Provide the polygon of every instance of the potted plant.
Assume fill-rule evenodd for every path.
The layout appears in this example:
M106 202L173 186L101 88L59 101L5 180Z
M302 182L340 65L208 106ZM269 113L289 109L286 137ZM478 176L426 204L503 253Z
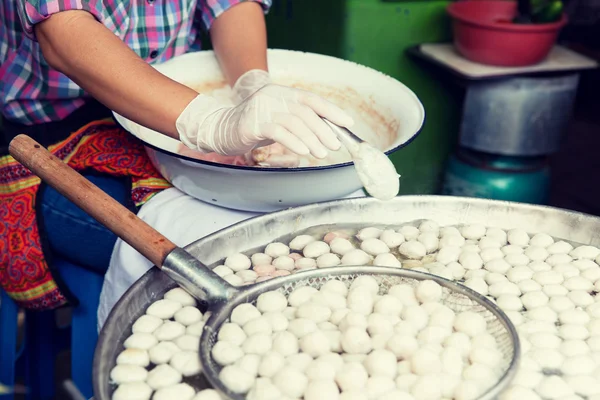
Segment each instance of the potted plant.
M567 22L567 18L563 10L562 0L522 0L514 1L492 0L466 0L452 3L448 7L448 12L453 20L454 44L457 51L470 60L484 64L509 67L526 66L536 64L544 60L555 43L559 32Z

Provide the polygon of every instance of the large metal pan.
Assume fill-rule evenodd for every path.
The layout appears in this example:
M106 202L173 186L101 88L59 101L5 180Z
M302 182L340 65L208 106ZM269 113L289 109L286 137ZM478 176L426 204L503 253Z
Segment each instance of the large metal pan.
M507 229L520 228L530 232L543 232L562 239L584 244L600 245L600 218L554 208L488 200L439 196L403 196L385 203L369 198L343 200L312 205L283 211L250 219L203 238L185 247L187 251L207 265L213 265L234 252L252 252L276 240L288 240L300 232L323 233L335 226L349 226L395 225L422 219L431 219L443 225L481 223L487 226ZM94 392L96 400L110 400L109 374L126 338L130 335L132 322L142 315L150 304L159 299L177 284L157 269L152 269L136 282L115 306L100 334L94 360Z

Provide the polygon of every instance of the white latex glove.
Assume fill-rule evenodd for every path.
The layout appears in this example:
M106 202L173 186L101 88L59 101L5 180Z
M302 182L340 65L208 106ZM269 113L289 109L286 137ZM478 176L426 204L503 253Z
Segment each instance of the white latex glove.
M330 150L336 151L342 146L335 133L320 117L325 118L338 125L349 127L353 124L352 118L338 107L326 100L312 93L294 88L271 84L267 84L234 107L224 107L214 98L204 95L197 96L186 108L178 118L176 124L180 139L185 145L195 150L218 153L224 155L240 155L248 152L255 148L276 142L281 144L296 154L303 155L311 154L317 158L325 158Z
M236 104L238 104L260 89L268 84L272 83L269 72L262 70L251 70L240 76L232 88L236 98Z

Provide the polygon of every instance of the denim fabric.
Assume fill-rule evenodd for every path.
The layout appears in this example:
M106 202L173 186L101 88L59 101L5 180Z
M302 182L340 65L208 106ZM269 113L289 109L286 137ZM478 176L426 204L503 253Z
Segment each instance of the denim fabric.
M100 274L104 274L108 268L111 255L117 237L86 213L52 188L45 185L40 191L39 203L43 226L53 255L60 257L78 266L89 269ZM88 174L84 174L84 176L120 203L124 205L134 212L134 207L131 203L131 185L129 179Z

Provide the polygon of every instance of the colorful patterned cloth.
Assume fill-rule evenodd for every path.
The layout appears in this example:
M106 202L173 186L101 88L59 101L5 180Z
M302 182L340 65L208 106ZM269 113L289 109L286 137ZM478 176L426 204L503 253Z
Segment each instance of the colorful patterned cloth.
M36 197L40 179L9 156L0 157L0 283L9 296L13 298L21 307L39 310L51 309L67 304L67 299L60 286L60 280L52 274L52 265L44 257L45 246L42 240L36 217ZM90 123L71 135L67 139L56 145L50 146L49 150L76 170L92 170L114 176L129 176L132 180L132 199L136 205L140 206L161 190L170 187L169 183L163 179L150 162L141 142L119 127L111 120L104 120Z
M85 92L66 76L51 68L43 58L39 44L35 41L33 27L53 14L64 10L84 10L89 12L122 40L143 59L150 63L162 62L192 50L199 50L198 25L208 29L217 17L231 7L245 1L259 2L266 11L273 0L1 0L0 5L0 106L3 115L10 120L28 125L61 120L84 104Z

